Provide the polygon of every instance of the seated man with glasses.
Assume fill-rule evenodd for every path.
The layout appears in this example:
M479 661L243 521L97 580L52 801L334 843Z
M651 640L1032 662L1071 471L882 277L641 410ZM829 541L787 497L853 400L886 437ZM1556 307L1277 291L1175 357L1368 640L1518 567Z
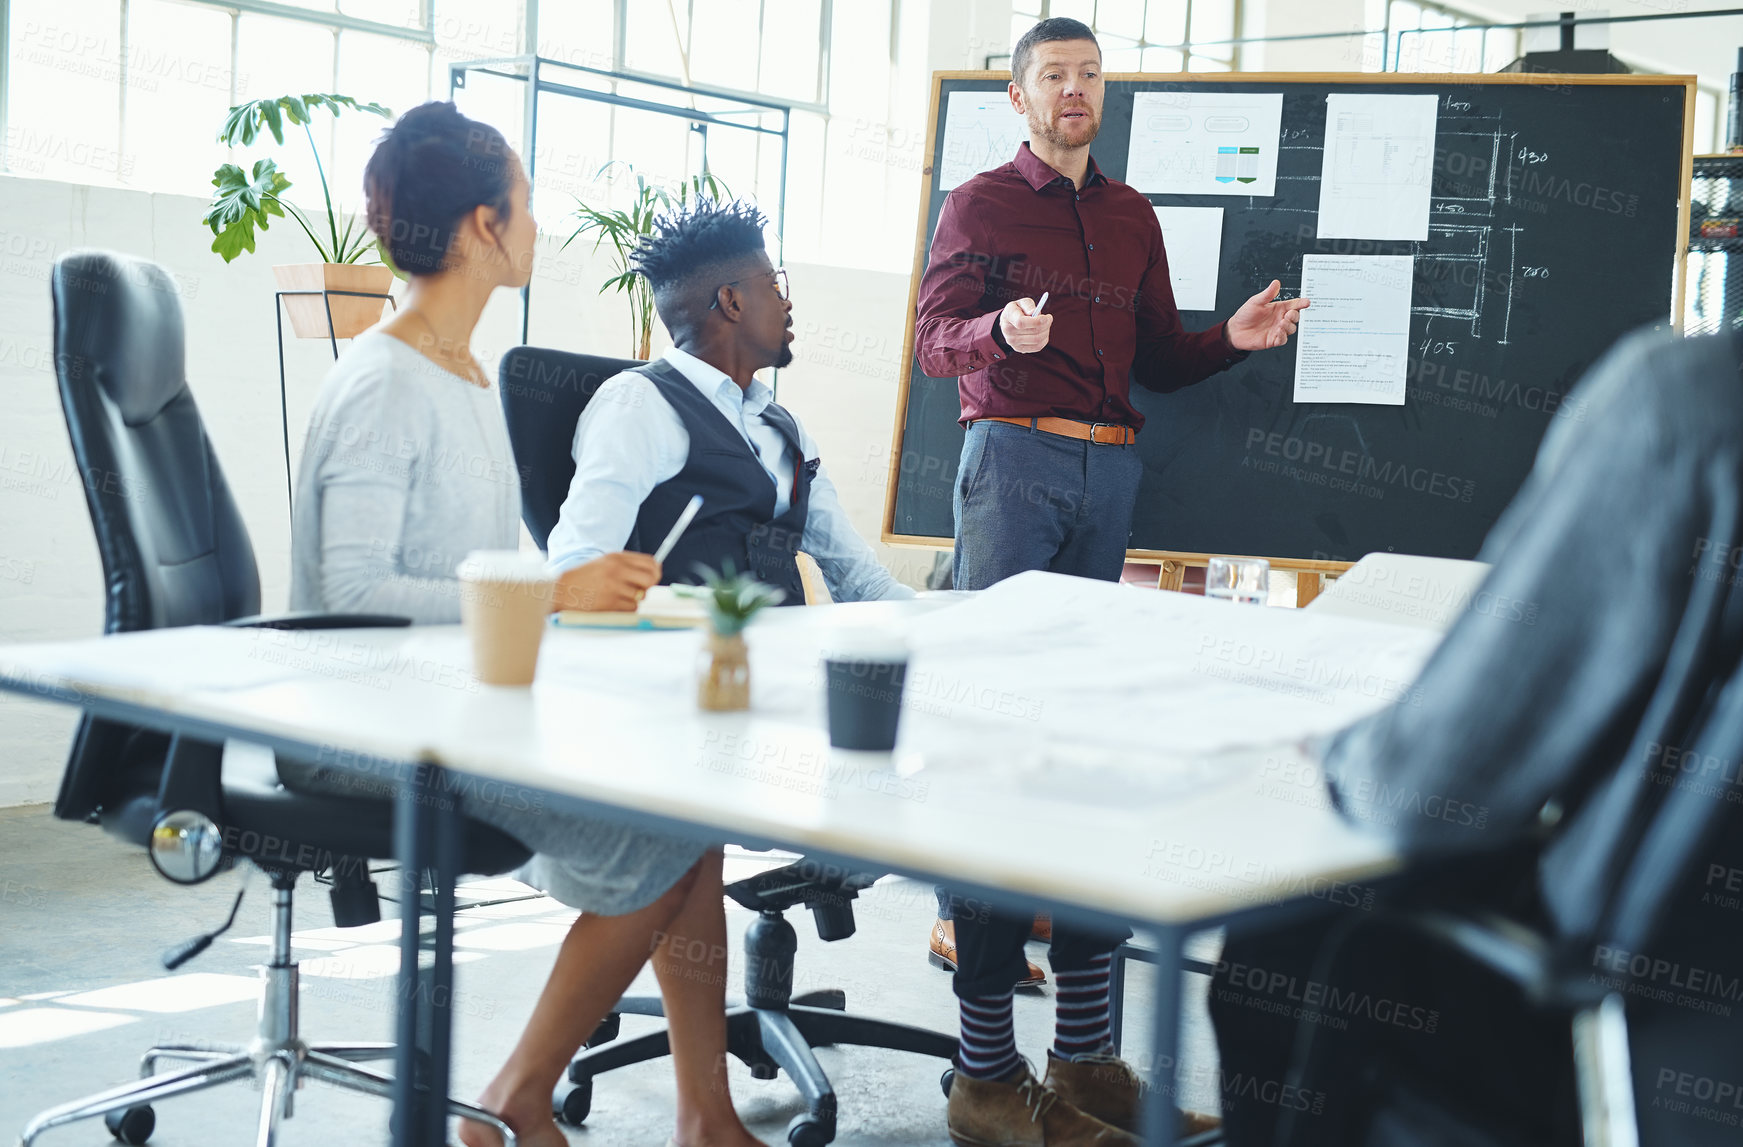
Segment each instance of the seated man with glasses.
M849 522L811 438L754 372L791 364L792 319L786 271L773 268L763 244L764 217L754 206L700 201L690 209L660 220L632 255L632 265L652 286L657 311L676 344L659 359L617 375L602 384L583 412L573 441L577 470L549 543L551 565L561 571L617 550L653 552L696 494L704 504L663 562L664 581L695 582L698 565L719 569L726 563L785 590L789 605L805 600L795 554L802 549L817 562L832 596L841 601L910 597L914 592L893 579Z

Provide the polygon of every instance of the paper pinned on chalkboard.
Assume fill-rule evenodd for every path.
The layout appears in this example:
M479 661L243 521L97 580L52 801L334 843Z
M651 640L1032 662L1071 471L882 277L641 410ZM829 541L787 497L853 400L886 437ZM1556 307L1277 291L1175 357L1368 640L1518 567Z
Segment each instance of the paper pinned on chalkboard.
M1193 92L1165 91L1134 93L1126 181L1136 189L1147 194L1247 196L1275 196L1283 94L1279 93Z
M1177 309L1183 311L1214 311L1216 306L1224 209L1220 207L1155 206L1154 210L1164 235L1164 248Z
M1350 403L1403 405L1406 400L1411 303L1414 275L1411 255L1353 256L1304 254L1300 294L1313 304L1301 312L1297 340L1297 360L1293 399L1297 403Z
M934 184L939 191L953 189L979 173L990 170L1012 160L1021 144L1030 138L1027 118L1014 110L1007 92L1002 89L995 92L957 91L949 93L944 122L942 148Z
M1317 228L1317 237L1392 240L1427 240L1438 100L1436 95L1380 95L1336 93L1328 95Z

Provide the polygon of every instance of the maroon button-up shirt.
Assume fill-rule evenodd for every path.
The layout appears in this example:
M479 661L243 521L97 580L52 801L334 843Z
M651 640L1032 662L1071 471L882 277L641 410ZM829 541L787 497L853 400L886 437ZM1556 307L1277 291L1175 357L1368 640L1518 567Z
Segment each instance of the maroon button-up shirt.
M1228 342L1224 323L1196 334L1183 329L1172 290L1161 230L1151 204L1139 191L1104 176L1092 159L1081 191L1037 156L1025 141L1013 161L974 177L951 192L942 208L919 292L915 343L919 365L931 377L959 376L963 424L988 416L1052 416L1141 427L1144 418L1129 404L1130 383L1166 393L1199 381L1246 357ZM1032 355L1010 351L998 329L999 312L1010 301L1050 291L1046 312L1054 316L1047 347Z

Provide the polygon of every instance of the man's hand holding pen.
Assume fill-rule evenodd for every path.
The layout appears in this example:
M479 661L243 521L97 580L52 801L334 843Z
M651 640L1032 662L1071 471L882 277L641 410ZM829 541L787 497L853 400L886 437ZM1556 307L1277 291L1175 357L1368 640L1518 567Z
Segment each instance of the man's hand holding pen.
M1049 295L1045 294L1039 302L1027 297L1008 303L1000 314L999 327L1006 343L1015 353L1036 353L1048 344L1053 316L1041 313Z

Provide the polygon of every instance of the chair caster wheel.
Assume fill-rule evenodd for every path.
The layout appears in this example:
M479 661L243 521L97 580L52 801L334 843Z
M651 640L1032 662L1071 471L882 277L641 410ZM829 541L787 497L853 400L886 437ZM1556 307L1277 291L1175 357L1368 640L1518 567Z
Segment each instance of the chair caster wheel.
M955 1067L949 1067L943 1072L940 1079L940 1085L944 1095L947 1099L950 1095L955 1073Z
M147 1142L155 1127L155 1113L150 1105L141 1105L107 1113L103 1119L111 1134L120 1142L137 1147Z
M789 1125L787 1133L787 1141L790 1147L826 1147L834 1138L833 1129L824 1125L823 1121L809 1114L796 1116Z
M593 1089L592 1079L581 1082L573 1082L566 1079L559 1082L553 1093L553 1115L558 1122L569 1126L578 1127L582 1125L590 1112Z

